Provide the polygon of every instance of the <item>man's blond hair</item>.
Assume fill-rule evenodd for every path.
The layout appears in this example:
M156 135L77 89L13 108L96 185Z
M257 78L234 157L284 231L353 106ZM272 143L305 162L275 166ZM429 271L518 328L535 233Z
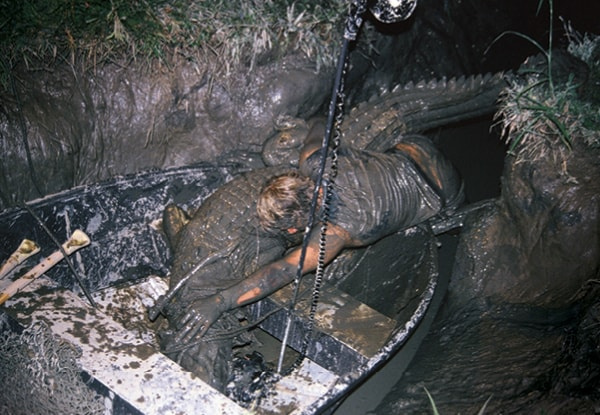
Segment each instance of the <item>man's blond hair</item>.
M257 202L257 211L260 224L267 232L278 232L287 230L292 228L299 229L306 225L308 217L314 184L312 180L308 177L300 175L297 171L291 171L275 177L270 180L262 191Z

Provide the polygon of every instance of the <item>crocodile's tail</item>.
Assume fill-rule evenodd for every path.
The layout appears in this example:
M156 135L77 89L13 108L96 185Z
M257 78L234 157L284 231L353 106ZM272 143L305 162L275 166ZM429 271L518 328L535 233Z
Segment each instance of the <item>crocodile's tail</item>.
M355 147L378 151L383 151L394 145L391 141L400 134L425 132L430 129L474 118L495 112L498 97L502 89L507 85L504 73L497 73L458 78L435 80L429 82L409 83L403 86L396 86L392 91L373 97L354 108L345 118L342 128L342 134L350 139Z
M344 118L341 128L342 145L381 152L393 147L406 133L421 133L437 127L475 118L482 115L495 113L496 103L501 91L507 84L504 73L497 73L446 80L445 78L428 82L411 83L396 87L390 91L377 95L353 108ZM266 165L286 164L296 166L300 149L310 125L301 120L296 124L265 141L262 155Z

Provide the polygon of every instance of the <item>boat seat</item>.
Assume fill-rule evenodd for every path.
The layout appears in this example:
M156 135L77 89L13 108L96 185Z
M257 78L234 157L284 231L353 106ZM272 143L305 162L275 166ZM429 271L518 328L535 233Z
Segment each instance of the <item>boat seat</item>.
M354 298L330 284L324 283L320 291L319 301L316 310L312 336L305 355L318 364L340 376L355 370L379 352L391 335L397 322ZM274 314L260 324L261 329L282 341L287 321L287 314L285 310L293 293L293 285L288 285L270 296L249 307L254 318L257 319L273 311ZM310 281L306 277L301 285L299 298L293 316L291 329L288 338L288 345L297 351L301 350L305 335L308 329L312 290ZM277 308L282 309L274 313Z

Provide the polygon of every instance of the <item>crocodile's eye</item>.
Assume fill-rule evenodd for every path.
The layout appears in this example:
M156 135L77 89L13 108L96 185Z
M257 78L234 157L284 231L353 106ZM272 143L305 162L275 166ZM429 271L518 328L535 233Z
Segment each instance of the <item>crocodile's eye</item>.
M284 144L286 144L291 139L291 135L288 133L281 133L279 137L279 143Z

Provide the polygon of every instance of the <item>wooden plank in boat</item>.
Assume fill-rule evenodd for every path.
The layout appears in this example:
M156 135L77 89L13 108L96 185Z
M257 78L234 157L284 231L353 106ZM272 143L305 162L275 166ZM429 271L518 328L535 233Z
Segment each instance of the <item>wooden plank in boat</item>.
M16 296L8 300L3 311L24 327L36 321L43 321L48 325L53 334L75 345L82 351L78 361L84 371L94 379L98 388L115 405L125 406L127 410L118 413L157 414L249 414L249 412L163 355L133 331L127 329L100 310L92 308L87 302L69 290L48 290L49 280L41 278L32 283Z
M384 315L340 290L328 284L324 284L321 290L315 317L314 333L307 350L307 356L318 364L339 375L351 372L374 356L385 344L398 322ZM306 293L300 297L297 304L288 343L293 349L300 350L307 329L311 298L309 281L304 281L300 292ZM250 307L254 317L258 318L276 309L287 305L292 296L293 288L290 284L264 300ZM261 328L280 340L282 339L287 319L285 311L281 310L261 323Z
M78 361L84 371L93 378L96 388L112 402L114 413L125 414L224 414L249 414L254 412L245 409L163 355L153 346L155 333L147 326L146 307L167 290L166 282L158 277L150 276L135 284L104 289L93 294L99 309L94 309L84 300L69 290L57 289L48 290L52 282L44 278L32 283L16 296L7 301L4 312L21 325L26 326L36 321L45 321L54 334L75 345L81 350L82 354ZM336 375L313 362L306 359L295 372L275 383L262 404L259 412L264 415L279 415L283 412L291 414L302 414L306 408L315 406L322 397L336 385L339 379Z

